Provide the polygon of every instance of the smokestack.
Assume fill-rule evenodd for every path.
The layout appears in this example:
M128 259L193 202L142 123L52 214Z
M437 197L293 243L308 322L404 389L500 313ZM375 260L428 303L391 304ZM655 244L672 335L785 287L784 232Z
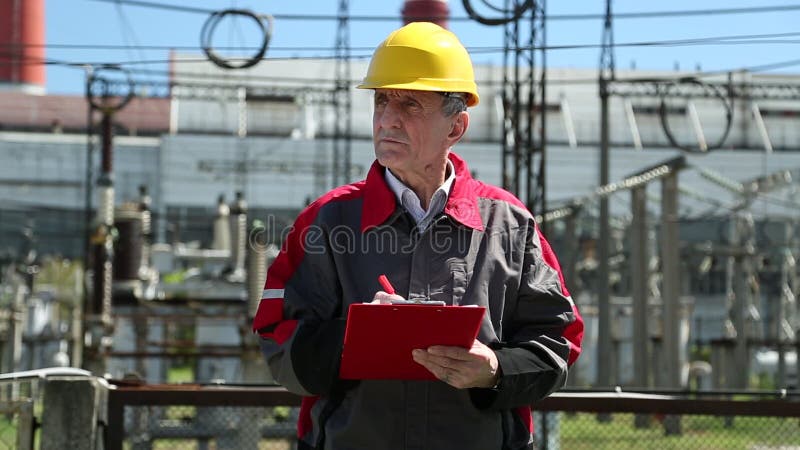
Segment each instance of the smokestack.
M45 53L45 17L44 0L5 0L0 2L0 89L16 90L28 93L41 95L45 93L45 67L44 63Z
M432 22L444 28L448 29L448 22L450 11L448 5L447 0L405 0L402 11L404 26L412 22L423 21Z

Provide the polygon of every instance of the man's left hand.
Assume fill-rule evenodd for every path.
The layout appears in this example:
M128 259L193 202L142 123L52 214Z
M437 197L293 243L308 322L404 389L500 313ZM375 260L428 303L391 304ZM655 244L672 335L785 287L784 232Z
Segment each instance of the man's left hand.
M496 385L500 375L498 362L494 351L476 339L471 348L467 349L451 346L433 346L426 349L416 349L411 353L414 360L426 368L438 378L454 387L462 389L475 387L490 388Z

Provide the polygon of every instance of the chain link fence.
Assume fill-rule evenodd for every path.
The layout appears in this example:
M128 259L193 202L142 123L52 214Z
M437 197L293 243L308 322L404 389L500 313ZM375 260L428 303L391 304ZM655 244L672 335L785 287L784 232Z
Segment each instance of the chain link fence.
M539 427L537 437L537 450L601 450L654 449L678 450L689 449L722 450L800 450L800 417L745 417L721 416L725 412L720 410L719 415L688 415L674 416L659 414L634 414L630 413L606 414L551 412L540 416L547 416L548 428Z
M23 379L21 380L0 380L0 450L34 450L35 430L34 407L41 409L39 389L40 379Z
M631 413L601 414L569 412L538 412L534 414L536 433L536 449L541 450L560 450L693 449L722 450L800 450L800 417L750 417L746 416L635 414ZM296 450L295 426L297 409L292 407L257 408L172 406L168 407L125 407L125 448L133 450L193 450L198 449L235 450Z
M196 450L203 449L226 450L296 450L296 434L297 408L289 407L199 407L184 405L174 406L146 406L126 407L124 412L125 428L125 447L134 450Z
M784 391L777 395L717 394L672 395L573 391L556 394L534 405L534 424L537 450L625 449L800 450L800 393ZM95 449L116 450L227 450L297 450L295 430L300 398L276 386L143 385L107 387L108 398L94 406L103 412L82 424L101 427ZM50 426L44 392L57 402L59 395L46 377L3 379L0 374L0 450L10 449L31 450L44 447L44 442L59 442L52 433L82 434L82 430L66 430ZM74 415L75 402L62 402L63 414ZM64 389L75 390L74 385L63 383ZM104 383L94 383L98 390ZM83 408L92 408L88 402Z
M537 450L623 449L800 450L800 393L756 396L741 393L735 397L713 393L692 396L625 393L567 392L557 394L534 405L534 423ZM118 389L111 392L109 411L109 436L122 436L121 440L112 439L106 449L259 449L292 450L296 448L295 428L299 398L278 387L219 387L209 386L179 387L165 385ZM124 425L115 429L115 422Z

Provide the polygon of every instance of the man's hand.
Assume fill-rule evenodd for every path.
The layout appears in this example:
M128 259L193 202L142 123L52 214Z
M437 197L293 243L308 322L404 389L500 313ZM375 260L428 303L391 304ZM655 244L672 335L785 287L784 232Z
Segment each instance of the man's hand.
M462 389L475 387L490 388L495 386L500 376L497 358L493 350L476 340L470 349L450 346L433 346L427 349L414 349L412 355L414 360L426 368L438 378L454 387Z
M375 294L373 300L369 303L374 304L390 304L394 301L401 301L406 300L402 296L395 294L390 294L384 291L377 291Z

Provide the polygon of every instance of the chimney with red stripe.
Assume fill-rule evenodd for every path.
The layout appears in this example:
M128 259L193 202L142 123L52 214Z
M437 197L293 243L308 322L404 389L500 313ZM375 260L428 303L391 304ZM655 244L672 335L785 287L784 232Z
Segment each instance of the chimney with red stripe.
M406 0L402 9L404 26L411 22L422 21L434 22L444 28L448 28L449 10L447 0Z
M44 0L2 0L0 4L0 89L19 91L34 94L45 94L45 88L45 13Z

